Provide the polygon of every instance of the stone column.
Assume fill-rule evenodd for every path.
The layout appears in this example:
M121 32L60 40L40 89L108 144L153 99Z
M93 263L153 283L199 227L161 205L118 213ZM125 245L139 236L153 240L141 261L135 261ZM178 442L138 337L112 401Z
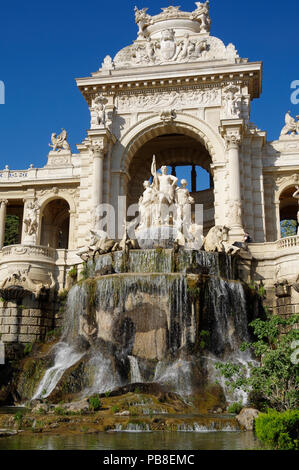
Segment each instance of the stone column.
M75 249L75 242L74 238L75 228L76 215L76 211L71 211L70 209L69 214L70 214L69 225L69 238L68 249L70 250Z
M230 131L226 133L225 137L228 154L229 185L229 225L231 229L230 232L230 238L236 241L243 241L244 235L244 231L242 221L242 209L241 186L240 172L239 149L241 138L239 130L235 131Z
M6 218L6 207L7 209L8 200L2 199L0 201L0 249L2 249L4 245L5 232Z
M94 209L103 203L103 184L104 166L104 162L105 148L104 141L93 141L90 147L90 151L93 157L93 182L92 186L93 202Z
M191 178L191 190L192 192L196 192L197 190L197 176L196 169L195 165L192 165Z

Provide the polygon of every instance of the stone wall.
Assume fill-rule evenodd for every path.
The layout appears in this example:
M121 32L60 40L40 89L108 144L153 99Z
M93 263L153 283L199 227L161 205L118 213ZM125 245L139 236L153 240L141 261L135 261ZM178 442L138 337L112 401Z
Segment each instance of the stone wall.
M2 302L0 308L0 330L1 340L5 343L15 342L24 343L31 343L42 340L45 338L46 333L55 327L55 306L53 302L42 303L28 297L23 299L22 304L17 305L15 302Z

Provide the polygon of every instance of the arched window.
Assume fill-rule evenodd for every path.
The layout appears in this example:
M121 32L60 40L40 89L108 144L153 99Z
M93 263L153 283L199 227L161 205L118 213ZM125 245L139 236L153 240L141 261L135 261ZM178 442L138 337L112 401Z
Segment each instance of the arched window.
M283 191L280 197L280 219L281 233L281 237L284 238L297 235L298 227L298 213L299 209L298 204L298 199L294 198L293 195L297 189L293 186Z

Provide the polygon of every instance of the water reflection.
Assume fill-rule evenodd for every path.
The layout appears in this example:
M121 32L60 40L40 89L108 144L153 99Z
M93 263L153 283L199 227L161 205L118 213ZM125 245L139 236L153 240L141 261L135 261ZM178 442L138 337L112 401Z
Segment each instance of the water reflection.
M179 433L163 432L141 433L101 433L95 434L69 435L57 435L53 436L39 435L33 436L19 435L6 438L0 438L0 450L158 450L251 450L259 448L258 442L252 432L234 433L227 432L193 433Z

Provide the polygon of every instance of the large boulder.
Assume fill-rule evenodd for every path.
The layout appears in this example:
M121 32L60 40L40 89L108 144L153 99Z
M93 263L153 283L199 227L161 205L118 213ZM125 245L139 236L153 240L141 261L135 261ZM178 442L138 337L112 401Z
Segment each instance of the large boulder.
M246 431L250 431L254 430L254 425L255 419L259 416L260 412L257 410L253 408L244 408L236 418L240 426L246 430Z

